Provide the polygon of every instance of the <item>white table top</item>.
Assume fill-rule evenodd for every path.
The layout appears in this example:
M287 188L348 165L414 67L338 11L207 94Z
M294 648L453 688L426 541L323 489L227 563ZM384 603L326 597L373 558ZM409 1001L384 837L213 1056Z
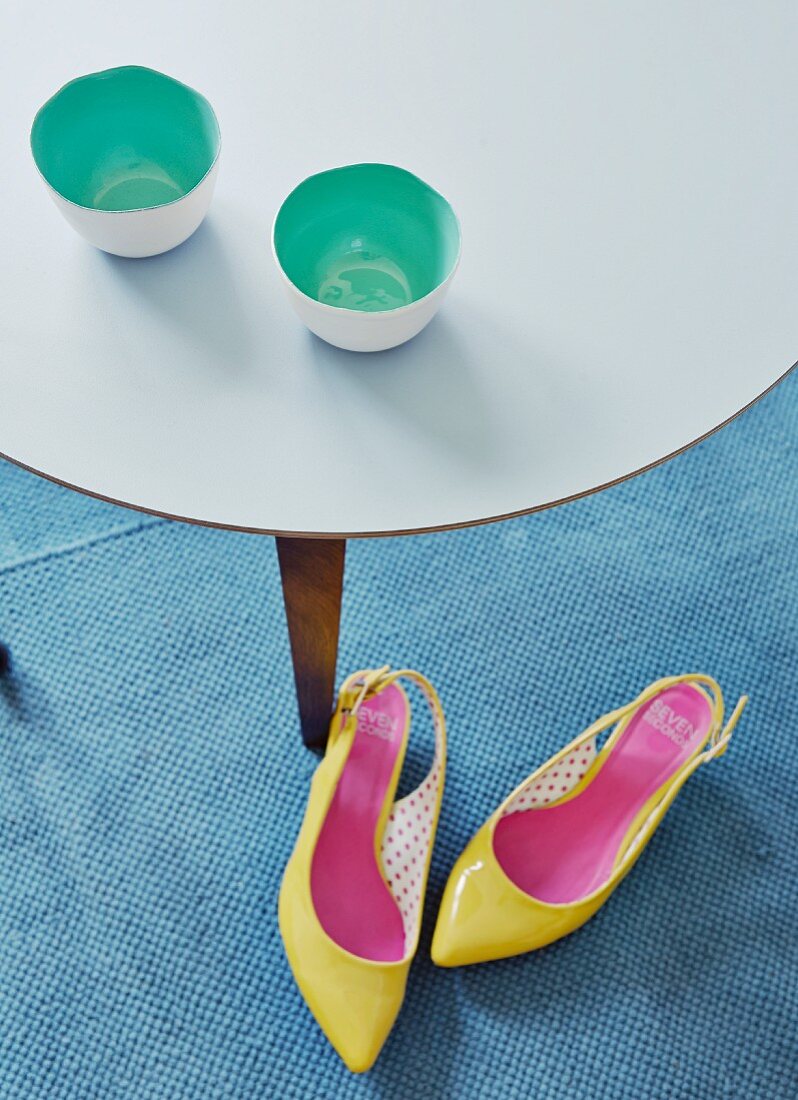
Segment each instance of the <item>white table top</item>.
M733 415L781 376L798 357L798 64L798 27L793 0L676 1L654 6L622 0L374 3L370 0L196 3L144 0L122 7L79 0L64 6L16 3L5 17L0 132L4 157L0 283L0 453L68 484L144 509L216 524L287 533L381 533L462 524L541 507L620 479L682 448ZM220 117L223 144L218 188L207 221L185 246L152 260L120 260L91 249L61 219L37 177L28 148L28 128L39 104L74 75L126 63L150 64L206 93ZM362 356L332 349L306 332L288 307L269 251L270 224L281 199L302 177L328 166L367 160L397 162L429 181L451 200L463 223L462 265L440 314L416 340L392 352Z

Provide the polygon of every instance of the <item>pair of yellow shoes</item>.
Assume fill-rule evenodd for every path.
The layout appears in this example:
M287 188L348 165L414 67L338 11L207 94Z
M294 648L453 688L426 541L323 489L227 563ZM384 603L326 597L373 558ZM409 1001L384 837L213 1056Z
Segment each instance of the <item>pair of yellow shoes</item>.
M428 872L443 792L446 757L445 717L433 686L412 670L391 671L387 667L354 673L343 683L332 720L326 753L314 776L303 825L283 880L279 903L280 930L294 977L315 1018L348 1067L357 1073L368 1069L376 1059L401 1007L409 968L417 948ZM519 785L480 828L455 864L444 893L430 953L436 965L447 967L487 961L535 950L575 930L594 914L630 870L686 779L703 763L723 753L747 699L743 696L725 727L723 697L715 680L700 673L657 680L629 703L598 720ZM417 683L430 707L436 734L432 768L418 788L394 802L410 731L410 704L399 679Z

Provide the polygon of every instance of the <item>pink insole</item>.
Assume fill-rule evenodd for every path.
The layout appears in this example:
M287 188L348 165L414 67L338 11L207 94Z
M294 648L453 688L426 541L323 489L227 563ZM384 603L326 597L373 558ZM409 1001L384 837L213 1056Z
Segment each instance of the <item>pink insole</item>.
M404 957L405 945L403 921L397 904L382 876L375 849L376 828L398 755L408 732L408 707L406 698L398 687L391 685L361 705L355 737L317 841L311 868L311 892L317 916L326 933L341 947L355 955L376 961L395 961Z
M494 852L503 870L519 888L536 898L552 904L573 902L591 893L609 878L626 835L636 815L661 786L683 764L710 727L711 707L705 695L690 682L668 688L648 702L633 718L594 778L578 796L551 806L509 814L499 821L494 832Z

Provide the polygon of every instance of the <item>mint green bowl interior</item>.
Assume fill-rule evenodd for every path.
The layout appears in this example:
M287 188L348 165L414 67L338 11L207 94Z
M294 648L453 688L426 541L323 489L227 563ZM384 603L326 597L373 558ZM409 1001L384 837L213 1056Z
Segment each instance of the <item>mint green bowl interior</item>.
M31 133L31 146L35 162L46 182L63 197L80 206L101 210L120 211L157 207L182 198L200 182L213 165L220 148L219 127L210 104L203 96L175 79L141 66L124 66L73 79L42 106L35 118Z
M279 263L288 279L306 296L331 306L370 313L400 308L425 297L448 278L456 265L460 246L460 232L456 217L448 202L419 178L400 168L383 164L357 164L324 172L306 179L284 200L274 225L274 248Z

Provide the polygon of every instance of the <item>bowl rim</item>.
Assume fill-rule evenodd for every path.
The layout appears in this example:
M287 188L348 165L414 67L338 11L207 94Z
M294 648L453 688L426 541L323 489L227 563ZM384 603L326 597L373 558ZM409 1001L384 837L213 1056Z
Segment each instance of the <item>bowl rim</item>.
M47 188L61 200L78 209L87 211L99 215L123 215L143 213L164 209L182 203L198 190L216 168L220 156L222 143L221 129L213 106L204 94L182 81L152 67L135 64L127 64L87 73L74 77L64 83L38 108L31 124L29 135L29 146L36 171ZM215 154L209 166L200 179L184 194L175 199L149 206L133 207L120 210L106 210L76 202L65 195L51 183L40 167L33 146L33 134L38 121L43 112L71 85L128 70L150 73L170 82L182 86L207 105L216 128L216 147Z
M420 176L401 166L389 162L373 161L359 161L339 165L312 173L301 180L285 195L274 216L271 229L271 248L273 257L281 278L288 288L320 311L339 316L351 316L363 318L365 323L378 323L381 318L392 317L414 310L444 289L450 283L458 268L462 257L462 229L460 220L453 206L444 195ZM423 296L404 305L373 312L357 310L322 302L301 290L286 273L278 254L275 241L275 230L279 216L288 199L302 186L311 179L348 169L378 167L394 169L416 180L444 201L453 215L457 231L457 251L449 271L434 287Z

